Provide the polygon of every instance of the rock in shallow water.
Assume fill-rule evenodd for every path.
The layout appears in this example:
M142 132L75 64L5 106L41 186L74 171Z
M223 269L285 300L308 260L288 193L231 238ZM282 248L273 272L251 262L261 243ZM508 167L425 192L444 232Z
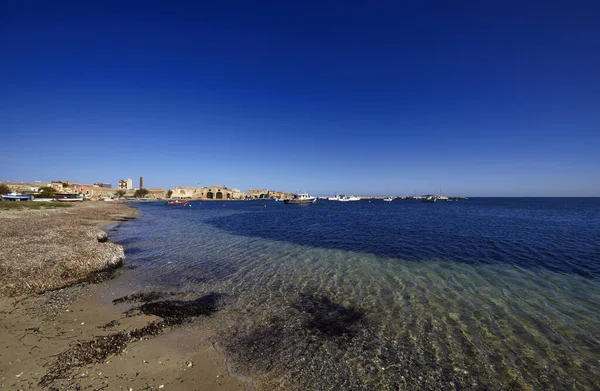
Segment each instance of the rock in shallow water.
M105 269L111 269L121 267L125 258L124 250L122 246L110 243L110 248L105 249Z
M96 235L98 242L104 243L105 242L108 240L108 234L106 232L102 231Z

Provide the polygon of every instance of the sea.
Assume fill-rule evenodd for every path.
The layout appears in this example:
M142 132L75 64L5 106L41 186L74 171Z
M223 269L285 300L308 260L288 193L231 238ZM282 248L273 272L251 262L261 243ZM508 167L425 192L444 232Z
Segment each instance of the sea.
M125 246L126 262L117 280L131 292L166 292L192 299L217 294L219 311L201 320L226 357L231 375L252 379L256 389L295 390L600 390L600 198L473 198L432 203L398 199L388 203L379 199L344 202L321 200L309 205L289 205L269 200L241 201L191 201L186 207L154 202L130 204L144 213L138 219L125 222L109 233L112 241Z

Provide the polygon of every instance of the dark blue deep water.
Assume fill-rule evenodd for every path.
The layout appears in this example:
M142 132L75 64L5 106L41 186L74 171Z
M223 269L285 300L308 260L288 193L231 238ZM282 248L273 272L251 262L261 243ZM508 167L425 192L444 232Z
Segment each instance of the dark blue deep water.
M146 203L134 204L144 215L112 232L112 240L125 246L128 259L123 277L137 290L163 290L198 293L219 292L228 296L211 326L237 371L254 377L257 389L589 389L600 389L600 198L484 198L428 204L412 200L340 202L319 200L314 205L287 205L270 201L224 202L191 202L191 207Z

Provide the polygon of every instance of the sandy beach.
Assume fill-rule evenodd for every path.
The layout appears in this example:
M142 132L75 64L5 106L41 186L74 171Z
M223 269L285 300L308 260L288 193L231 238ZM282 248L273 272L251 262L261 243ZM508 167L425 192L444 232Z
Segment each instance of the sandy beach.
M103 240L102 227L136 217L137 210L118 203L87 202L70 208L0 212L0 353L0 389L15 390L56 389L125 390L158 389L246 390L252 388L248 382L229 375L224 357L201 330L186 321L191 318L211 315L215 301L210 297L187 301L161 300L160 296L119 298L103 283L124 260L123 247Z

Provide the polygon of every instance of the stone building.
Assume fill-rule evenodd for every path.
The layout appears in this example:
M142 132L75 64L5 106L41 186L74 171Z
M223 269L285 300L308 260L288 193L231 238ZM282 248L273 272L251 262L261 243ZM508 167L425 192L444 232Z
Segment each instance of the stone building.
M284 199L293 198L293 193L288 193L274 190L262 189L250 189L248 194L249 198L256 199L275 199L273 198Z
M33 183L35 184L23 182L2 182L9 187L11 191L23 193L37 193L41 187L48 185L40 182Z
M93 192L93 197L110 197L115 196L117 189L112 188L100 187L94 187Z
M52 182L48 185L56 192L61 193L63 192L65 188L63 182Z
M200 188L196 187L175 187L172 192L171 197L172 198L201 199L208 200L238 200L246 198L246 194L237 189L228 189L227 187L218 185Z
M290 199L293 198L294 194L295 193L290 193L278 191L270 190L268 193L268 198L286 199Z
M167 192L169 191L161 188L148 188L149 193L148 193L147 197L149 197L153 199L163 199L167 198Z
M233 199L233 192L226 187L217 185L207 187L202 187L202 198L209 199L222 200L226 200Z
M235 188L231 190L232 192L232 198L237 200L241 200L246 198L246 194L240 191L242 190Z
M202 198L201 195L201 189L196 187L175 187L172 191L171 198L179 198L194 199L198 199Z
M77 184L71 184L70 186L71 192L77 194L81 194L85 197L87 198L91 198L94 194L94 190L95 190L93 185Z
M267 189L249 189L248 194L249 198L256 199L269 198L268 193L269 195L269 190Z
M246 198L246 194L242 192L238 189L228 189L227 187L218 185L215 185L207 187L201 187L201 198L209 200L238 200Z

